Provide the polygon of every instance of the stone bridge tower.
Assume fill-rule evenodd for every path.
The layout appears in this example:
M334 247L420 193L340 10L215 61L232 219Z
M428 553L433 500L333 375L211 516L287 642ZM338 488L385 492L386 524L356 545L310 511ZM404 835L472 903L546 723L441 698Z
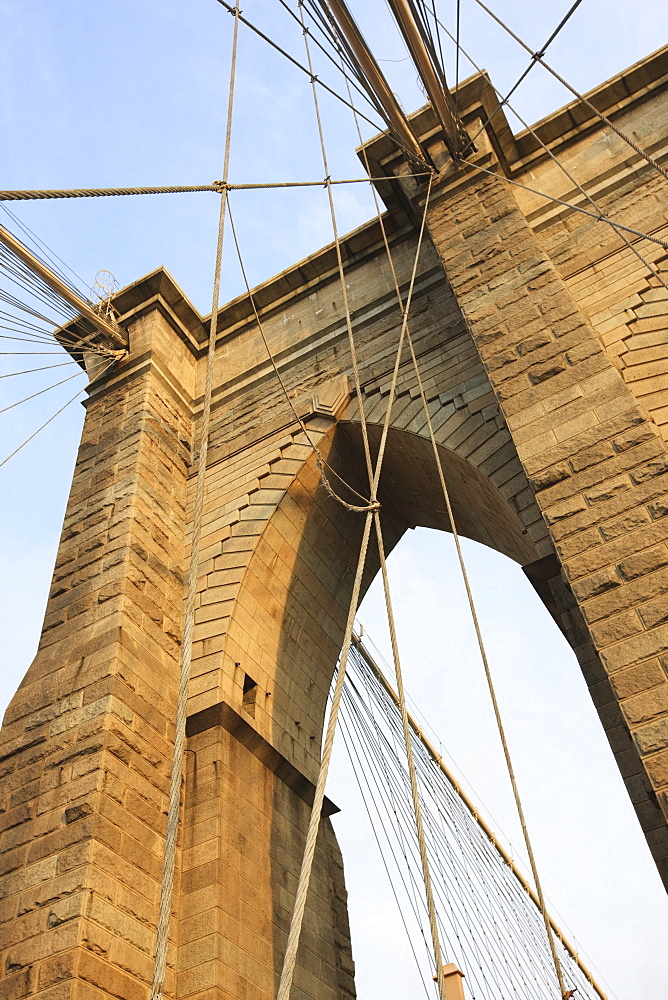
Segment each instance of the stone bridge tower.
M655 860L668 883L668 377L667 292L609 226L508 184L504 176L586 207L530 133L513 136L499 110L479 143L475 163L494 172L444 166L433 191L412 309L411 329L461 532L519 561L567 637L579 660ZM152 969L173 735L193 463L191 449L201 411L205 324L169 276L161 269L120 292L115 300L132 348L127 360L92 390L39 650L5 717L0 747L1 895L0 996L4 999L146 1000ZM343 509L321 489L313 452L282 395L245 296L224 306L220 314L180 844L166 994L186 1000L273 1000L281 964L319 756L324 704L340 646L361 527L360 515ZM255 290L265 331L289 392L331 465L364 493L358 411L349 391L350 360L333 248L327 247ZM538 124L538 134L610 216L646 233L668 237L666 181L583 108L568 106ZM378 440L400 320L378 223L373 221L344 239L345 264L372 442ZM412 368L403 363L379 495L389 548L414 524L448 529ZM326 804L300 952L295 996L330 1000L354 996L343 871ZM664 50L597 89L590 99L656 158L667 159L667 54ZM388 136L371 141L366 151L388 209L385 219L401 286L408 284L425 190L398 175L406 168ZM487 78L477 75L459 93L465 120L474 131L496 103ZM442 140L428 107L412 118L437 165L445 164ZM634 245L668 276L664 249L636 239Z

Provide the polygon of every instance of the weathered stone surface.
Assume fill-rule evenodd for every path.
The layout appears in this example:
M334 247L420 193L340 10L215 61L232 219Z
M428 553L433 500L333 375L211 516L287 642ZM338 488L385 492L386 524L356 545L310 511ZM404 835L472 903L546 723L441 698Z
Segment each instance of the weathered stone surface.
M657 864L668 881L668 723L668 397L665 320L668 298L636 256L598 224L521 190L468 165L443 171L434 181L409 322L427 406L409 356L399 366L379 493L387 551L414 525L451 529L428 436L431 423L460 532L520 562L574 649ZM274 997L302 852L330 680L340 648L364 518L331 495L358 506L369 492L358 400L348 392L353 372L332 246L257 289L263 337L245 295L220 312L189 701L187 770L165 994L169 997L226 1000ZM6 714L0 745L0 995L12 1000L39 994L45 1000L146 1000L152 975L183 616L183 575L188 555L204 372L205 326L164 270L120 292L115 301L130 336L131 355L91 394L38 654ZM381 229L376 220L342 240L366 422L372 453L380 446L401 319ZM556 156L604 197L604 209L649 232L667 224L665 185L592 121L579 129L566 111L540 125ZM323 818L296 982L306 997L329 1000L355 996L341 859L329 821ZM386 228L400 290L407 290L418 246L411 219L421 216L423 192L416 181L388 181ZM668 103L654 75L618 114L623 126L657 149L664 140ZM512 176L564 198L562 174L528 135L516 139ZM385 135L366 148L382 174L401 168L402 155ZM502 144L481 136L477 163L493 171ZM305 429L296 419L267 357L265 338ZM378 568L372 551L363 588ZM315 445L326 462L324 489ZM652 266L665 265L657 247Z

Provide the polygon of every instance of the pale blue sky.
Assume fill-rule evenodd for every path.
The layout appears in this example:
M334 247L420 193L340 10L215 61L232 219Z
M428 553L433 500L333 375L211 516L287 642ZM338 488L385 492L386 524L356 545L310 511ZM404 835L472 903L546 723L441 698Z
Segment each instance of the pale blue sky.
M5 0L0 11L0 117L3 140L0 187L13 188L207 183L221 175L232 18L213 0L123 0L107 3ZM548 894L618 1000L662 1000L668 987L664 945L668 931L668 906L572 655L516 566L469 543L471 565L498 683ZM444 744L515 844L519 842L448 537L411 532L391 560L408 688ZM100 267L110 269L122 285L164 264L202 312L209 311L217 206L214 195L28 203L12 209L89 284ZM2 627L7 658L0 680L0 702L6 702L22 676L36 645L83 413L75 403L0 473L3 576ZM308 81L242 28L231 173L232 181L318 179L322 176ZM336 821L347 864L359 995L364 1000L401 1000L420 992L352 790L343 759L338 759L330 794L344 810ZM629 4L620 0L585 0L547 57L580 90L592 87L665 42L668 14L662 0ZM261 281L331 239L324 194L313 191L235 195L235 214L252 281ZM462 42L504 92L525 67L528 57L468 0L462 0ZM406 111L425 102L380 0L350 1ZM355 127L347 111L325 96L321 97L332 176L360 176ZM569 4L492 0L494 8L535 48L543 43ZM568 101L569 95L537 68L514 97L521 114L533 122ZM69 385L1 417L2 441L18 442L68 399ZM273 0L248 0L243 12L303 60L301 33ZM361 187L336 190L340 230L350 229L372 215L372 200ZM385 642L379 589L374 586L359 616L382 649ZM1 380L0 406L50 383L43 377ZM226 267L222 297L240 292L239 274ZM454 25L454 0L439 1L438 10L448 26ZM446 48L447 70L453 81L452 52ZM471 71L462 59L462 78Z

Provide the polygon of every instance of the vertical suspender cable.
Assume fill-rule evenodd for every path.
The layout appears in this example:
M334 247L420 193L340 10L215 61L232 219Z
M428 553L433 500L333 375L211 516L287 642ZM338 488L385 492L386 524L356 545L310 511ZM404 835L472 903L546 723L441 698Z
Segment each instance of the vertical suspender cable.
M560 996L565 998L567 991L540 880L510 753L480 625L470 584L449 494L445 478L417 360L410 336L408 341L433 451L442 492L456 548L457 556L469 606L499 735L516 807L530 864L560 991Z
M180 803L186 735L187 698L191 663L204 496L217 325L224 236L234 93L239 15L238 0L235 7L224 159L223 182L221 190L211 318L210 322L203 405L200 430L198 467L195 485L195 500L190 559L189 564L177 707L175 742L171 773L167 825L153 975L149 1000L161 1000L164 988L179 825Z
M399 697L414 813L423 877L439 996L445 1000L445 983L442 970L443 964L428 856L422 818L420 798L414 761L398 646L386 564L382 532L379 514L375 511L374 518L392 647L395 672ZM427 212L433 179L430 177L426 194L424 212L418 240L418 247L406 304L402 300L396 275L374 186L371 186L377 213L403 319L398 353L393 376L392 389L396 386L400 354L405 334L411 344L408 328L408 317L417 267L417 263L427 217ZM389 423L393 393L391 393L383 431L382 447L386 439ZM356 114L355 121L368 173L371 174ZM383 460L381 451L378 460Z
M371 458L365 423L362 397L340 248L318 102L307 34L300 2L300 13L313 92L317 122L333 226L341 285L353 367L356 394L363 428L365 457L371 490L370 508L366 513L363 533L344 634L344 641L330 709L305 845L278 990L277 1000L289 1000L295 971L299 944L319 828L325 789L336 729L355 617L359 601L372 521L372 512L376 497Z
M371 504L366 514L362 540L344 635L344 640L330 710L306 841L278 991L276 1000L289 1000L292 986L303 919L313 863L323 801L345 678L348 657L353 635L354 621L358 606L371 526L372 517L379 507L376 499L392 405L394 401L401 348L407 321L405 317L399 343L392 384L389 395L383 433L378 458L371 482ZM426 210L412 274L409 302L415 280L420 246L426 218Z
M328 162L316 85L316 77L314 73L303 10L303 1L299 0L299 9L310 76L322 158L336 252L338 268L352 363L356 396L359 408L365 458L370 486L373 480L373 469L363 404L363 398L360 380L349 304L332 190L331 178L329 174ZM377 499L373 493L370 498L372 503Z
M443 963L427 847L422 816L419 788L414 759L412 742L395 626L379 513L375 512L374 517L391 642L397 689L404 738L418 844L427 904L428 917L432 942L439 996L443 1000L447 1000L443 970Z
M277 1000L289 1000L295 968L300 937L324 798L325 786L330 763L343 688L355 617L357 610L370 534L372 511L367 511L346 625L344 642L331 704L319 772L312 806L304 852L277 996Z
M419 790L413 753L393 611L386 564L383 538L379 512L374 511L374 522L380 560L397 687L399 694L403 729L417 838L421 864L439 995L442 1000L447 1000L442 969L443 965L436 910L423 822ZM392 404L395 393L402 348L407 331L408 318L426 220L432 181L430 177L418 242L406 303L402 307L403 316L400 339L394 368L391 391L386 412L376 470L376 484L380 473L390 421Z
M344 635L344 641L330 710L305 846L277 996L277 1000L289 1000L296 965L297 955L320 822L324 794L336 729L356 611L358 606L373 514L378 508L376 499L384 449L382 443L374 472L372 464L364 416L362 395L344 277L330 184L328 190L344 301L356 390L363 433L365 454L371 487L371 503L366 515L362 540ZM396 386L396 375L406 324L404 320L399 346L392 389L389 396L385 426L385 439ZM314 88L319 131L326 173L327 163L316 93ZM417 254L411 284L412 290L417 268ZM312 68L309 54L309 67L312 73ZM308 54L308 42L305 36Z
M533 876L540 908L562 999L567 991L537 868L505 733L473 597L440 456L417 359L410 333L406 326L406 334L434 456L442 492L456 547L457 554L482 660L506 764ZM377 214L400 307L405 314L406 309L402 300L383 220L373 187ZM370 172L365 149L362 145L367 171ZM425 217L429 196L428 192L425 204Z

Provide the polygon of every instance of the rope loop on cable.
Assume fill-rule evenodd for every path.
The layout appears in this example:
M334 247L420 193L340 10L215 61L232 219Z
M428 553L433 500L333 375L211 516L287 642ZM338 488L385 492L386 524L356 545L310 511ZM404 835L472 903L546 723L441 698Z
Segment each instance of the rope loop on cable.
M381 503L377 500L371 501L364 506L354 505L346 501L336 493L326 475L326 464L320 451L316 448L316 464L320 473L320 480L321 484L328 494L342 506L351 511L364 513L369 512L378 512L381 508Z

